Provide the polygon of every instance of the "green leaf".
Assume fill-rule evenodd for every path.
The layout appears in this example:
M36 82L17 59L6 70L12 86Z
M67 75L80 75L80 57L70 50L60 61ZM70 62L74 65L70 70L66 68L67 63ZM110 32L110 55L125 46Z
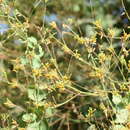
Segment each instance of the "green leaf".
M27 130L49 130L49 129L48 125L46 121L42 121L40 122L36 122L29 124L28 123Z
M75 4L73 7L73 11L75 12L79 12L80 10L80 9L79 5Z
M47 122L46 121L42 121L40 124L40 129L38 130L49 130L49 127Z
M30 114L25 114L22 116L22 120L26 122L32 122L36 120L37 116L33 113L28 113Z
M34 37L31 37L27 38L28 43L28 47L33 48L34 48L35 45L37 45L37 39Z
M35 56L35 57L32 61L32 67L33 69L37 69L40 68L41 64L40 58Z
M52 108L48 108L44 111L47 111L45 112L47 117L50 116L52 116L53 112L53 109Z
M39 46L35 48L35 52L36 56L40 58L41 57L44 55L44 52L41 46L37 45Z
M38 101L38 102L44 99L46 99L47 92L46 94L46 92L42 90L32 89L28 89L28 97L34 101Z
M128 120L129 115L129 111L126 109L120 109L117 111L116 118L115 122L118 123L126 123Z
M44 52L41 46L39 46L39 57L42 57L44 54Z
M29 62L26 57L21 57L20 59L22 64L25 65L29 63Z
M85 29L86 33L87 36L90 37L95 35L95 29L90 25L86 25Z
M115 105L116 103L116 105L120 103L121 103L122 99L123 98L119 95L113 95L112 101L113 101Z

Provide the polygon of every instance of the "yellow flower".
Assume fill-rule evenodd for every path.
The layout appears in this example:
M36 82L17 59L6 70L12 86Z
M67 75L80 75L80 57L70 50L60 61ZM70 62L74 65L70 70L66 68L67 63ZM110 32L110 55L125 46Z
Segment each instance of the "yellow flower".
M82 44L86 43L86 39L82 37L80 37L77 35L73 37L75 38L73 39L77 40L78 43Z
M94 49L92 47L88 46L87 45L86 51L87 49L88 53L90 53L94 52Z
M56 89L57 87L60 91L64 91L65 89L65 83L62 81L58 81L56 84Z
M125 56L127 57L129 54L128 50L125 49L127 48L123 48L123 50L122 50Z
M47 74L46 72L45 77L52 80L57 79L59 79L59 76L56 70L52 69L54 70L50 70Z
M81 44L85 44L86 43L87 44L91 42L95 43L96 42L96 38L95 35L90 38L85 37L81 37L77 35L76 36L75 34L74 39L78 41L77 42Z
M75 53L72 55L77 59L79 59L81 55L78 53L78 50L75 50Z
M128 91L128 87L126 85L122 84L121 86L120 84L120 89L123 91Z
M24 68L24 66L20 64L16 64L18 65L14 65L13 71L17 72L17 71L25 69Z
M67 53L71 53L71 49L68 48L67 45L64 44L62 47L63 51L65 51Z
M111 45L110 47L107 48L109 49L107 49L110 53L114 53L114 49Z
M49 67L50 69L51 64L49 63L45 63L42 67L42 71L48 71Z
M89 118L93 116L93 115L96 110L97 109L90 108L92 107L89 107L88 114L85 116Z
M42 70L40 69L33 69L32 71L34 75L38 77L42 76Z
M28 59L33 59L35 55L34 51L29 52L27 55L26 55Z
M62 77L64 81L70 81L70 76L63 75L65 76Z
M90 42L92 43L96 43L96 34L90 38Z
M96 74L95 74L97 78L98 78L102 79L104 76L104 71L100 69L97 69L96 72Z
M120 61L122 65L126 65L126 61L124 55L121 55L120 60Z
M123 41L125 41L129 39L130 38L130 34L127 34L124 30L124 33L122 37Z
M102 29L101 20L97 20L94 22L93 23L98 29Z
M56 22L54 21L50 23L50 25L51 27L56 29L57 27Z
M105 73L104 69L100 68L95 68L95 71L94 72L90 72L89 76L92 77L96 78L103 79L105 75Z
M112 38L114 37L115 33L116 32L112 29L108 29L109 36Z
M48 107L53 107L54 105L54 103L52 102L46 102L44 105L45 109L50 108Z
M107 57L106 56L102 51L100 54L99 52L98 59L99 57L99 62L102 63L106 60Z

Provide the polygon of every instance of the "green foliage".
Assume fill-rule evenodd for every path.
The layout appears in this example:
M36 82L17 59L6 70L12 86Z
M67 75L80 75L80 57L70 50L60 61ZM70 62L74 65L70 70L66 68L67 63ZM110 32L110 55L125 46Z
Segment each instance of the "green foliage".
M112 102L113 100L114 104L118 104L122 102L122 99L121 95L113 95Z
M35 114L31 113L27 114L25 114L22 116L22 120L26 122L30 122L28 123L35 121L37 117Z
M0 81L0 89L1 93L0 98L0 129L13 130L75 130L119 130L130 130L130 43L130 32L129 21L130 19L128 10L130 5L130 1L126 1L102 0L11 0L0 0Z
M44 99L46 99L47 93L43 91L35 89L28 89L28 97L34 101L37 101L38 102Z
M44 121L40 121L42 122L36 122L28 124L27 129L28 130L49 130L48 127L47 123Z

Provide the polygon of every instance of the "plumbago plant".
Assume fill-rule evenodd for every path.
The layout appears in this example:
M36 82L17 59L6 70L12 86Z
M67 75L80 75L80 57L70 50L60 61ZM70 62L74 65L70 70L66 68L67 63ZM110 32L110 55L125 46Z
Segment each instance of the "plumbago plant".
M45 20L50 16L46 16L47 12L47 6L53 7L53 4L58 6L57 2L62 5L58 0L53 3L49 1L34 1L34 6L30 0L29 0L27 5L21 5L22 1L15 1L2 0L0 4L0 18L4 27L0 25L0 67L0 79L1 77L0 86L1 93L0 98L0 129L5 130L84 130L100 130L104 129L115 130L125 130L130 129L130 62L129 57L130 47L129 40L130 34L125 31L125 29L120 29L114 28L114 22L109 21L110 25L103 24L104 21L100 19L92 20L87 23L89 27L91 34L83 36L80 27L80 22L73 18L69 18L63 22L56 20L57 18L54 14L52 15L55 20L56 21L50 20L48 25ZM73 1L71 1L69 9L73 8L73 13L77 13L82 5L83 1L78 2L73 5ZM41 14L41 9L43 12L44 18L41 25L39 18ZM24 11L24 7L30 9L29 12ZM65 11L69 11L65 7ZM127 29L129 30L129 25Z

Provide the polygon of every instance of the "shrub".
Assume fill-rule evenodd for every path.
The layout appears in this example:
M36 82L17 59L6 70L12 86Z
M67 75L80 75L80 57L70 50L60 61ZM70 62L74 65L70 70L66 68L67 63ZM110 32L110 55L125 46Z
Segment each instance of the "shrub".
M90 1L90 2L82 0L77 1L71 0L62 1L62 0L51 1L47 0L21 0L17 1L1 0L0 3L0 48L0 64L1 68L0 76L1 92L0 109L1 107L0 123L1 129L36 130L79 130L110 129L114 130L121 129L130 129L130 108L129 104L130 88L130 66L129 53L130 49L129 40L129 15L123 1L120 3L111 0L104 3L104 1ZM117 4L121 6L119 14L114 14ZM124 23L121 23L121 18L119 21L119 15L125 17ZM101 4L105 4L100 8L99 8ZM115 20L112 16L116 16Z

